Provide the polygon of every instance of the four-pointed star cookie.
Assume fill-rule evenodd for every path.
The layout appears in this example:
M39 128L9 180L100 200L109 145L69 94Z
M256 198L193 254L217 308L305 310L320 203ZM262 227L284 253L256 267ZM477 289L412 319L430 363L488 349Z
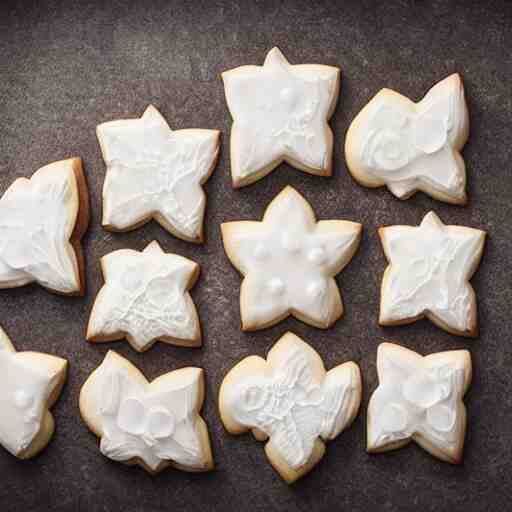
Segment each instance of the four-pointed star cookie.
M480 230L466 227L444 225L434 212L429 212L419 226L395 226L380 228L379 233L384 250L389 263L384 275L381 292L380 325L395 325L409 323L424 317L451 333L466 336L477 336L477 310L475 293L469 281L477 268L483 251L486 233Z
M67 367L67 361L58 357L32 351L22 352L17 352L5 332L0 327L0 444L12 454L19 458L24 459L33 457L47 445L53 434L55 426L53 417L49 410L53 405L59 396L66 377Z
M327 176L331 175L333 137L328 122L334 111L339 93L340 72L338 68L322 65L290 65L278 48L274 48L268 53L263 66L242 66L222 74L228 108L233 118L231 137L231 167L233 186L240 187L254 182L268 174L283 161L301 170L316 175Z
M202 186L213 172L218 156L220 132L216 130L188 129L173 131L155 107L149 106L140 119L120 120L103 123L97 127L97 134L107 171L103 191L103 225L109 230L124 231L136 228L153 218L172 234L187 241L203 242L203 219L206 201Z
M268 441L264 450L271 464L288 483L292 483L312 469L324 455L326 442L334 439L354 420L360 405L362 389L359 367L354 362L347 362L327 372L320 357L313 348L289 331L271 348L266 360L257 356L247 357L237 364L226 376L221 386L219 397L219 407L222 420L227 430L234 435L251 430L258 441Z
M466 426L466 411L462 400L471 382L472 371L470 353L466 350L440 352L423 357L415 352L391 343L383 343L378 347L377 364L379 385L371 397L368 408L367 431L367 448L369 452L382 452L402 447L413 440L434 456L451 463L461 463Z
M460 152L467 140L469 132L469 117L461 78L458 74L454 74L435 85L418 104L390 89L382 89L363 109L354 120L348 130L345 143L346 161L351 174L362 186L373 187L386 186L398 198L407 199L417 191L422 191L437 199L450 203L463 204L467 202L465 164Z
M343 314L343 307L338 287L333 277L347 265L356 251L360 241L362 226L354 222L334 220L316 222L314 212L306 200L293 187L287 186L268 206L262 222L246 221L224 223L221 227L224 246L230 261L245 277L242 284L240 298L242 325L243 330L256 330L273 325L291 314L303 321L319 328L328 328Z
M109 341L125 337L135 350L142 352L148 349L158 340L176 345L187 346L199 346L201 342L200 326L196 310L188 291L195 283L199 274L199 266L189 259L173 254L164 253L157 241L153 241L141 252L125 248L108 254L101 259L101 264L105 282L96 299L90 317L87 332L87 339L94 342Z

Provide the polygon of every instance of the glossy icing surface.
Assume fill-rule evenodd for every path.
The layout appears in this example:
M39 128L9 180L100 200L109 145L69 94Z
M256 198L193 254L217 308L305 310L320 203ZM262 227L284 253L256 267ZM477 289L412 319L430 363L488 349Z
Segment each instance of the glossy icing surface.
M263 66L243 66L222 74L227 103L234 121L231 138L231 164L234 184L239 186L255 181L260 173L266 174L284 160L297 167L307 169L318 174L330 169L332 154L332 137L327 122L331 115L337 100L339 85L339 69L330 66L312 65L291 66L278 48L274 48L268 53Z
M305 199L291 187L286 187L268 206L262 222L231 222L222 225L224 246L233 265L245 276L241 292L241 311L243 325L248 328L260 328L278 321L290 313L314 325L326 328L339 317L342 311L341 300L337 286L333 278L351 259L358 246L362 227L357 223L346 221L316 221L313 211Z
M200 241L206 200L201 184L205 182L213 169L219 149L219 132L215 130L197 130L193 129L172 131L163 117L153 106L149 106L140 119L122 120L107 122L98 126L97 133L107 170L103 191L103 224L117 230L133 229L146 220L154 218L165 228L182 238L193 241Z
M424 218L420 226L391 226L380 230L383 247L390 264L386 271L382 286L380 319L382 323L394 323L424 315L431 315L452 330L461 333L467 333L473 330L476 325L476 298L469 281L479 262L485 239L485 232L471 228L444 225L434 212L430 212Z

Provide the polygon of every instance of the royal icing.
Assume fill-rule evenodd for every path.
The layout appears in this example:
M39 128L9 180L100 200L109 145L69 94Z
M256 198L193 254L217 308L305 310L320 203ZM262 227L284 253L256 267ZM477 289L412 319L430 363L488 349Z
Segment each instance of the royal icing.
M419 190L441 200L456 203L466 203L466 180L465 165L460 153L467 139L469 131L469 119L462 82L459 75L454 74L434 86L418 104L395 92L385 89L377 94L356 118L349 129L346 139L347 163L354 177L365 186L380 186L385 184L396 197L406 199Z
M268 206L262 222L246 221L225 223L221 226L225 249L233 265L245 276L241 290L241 312L243 328L247 330L256 329L274 324L290 314L317 327L328 327L342 315L343 308L339 291L333 278L351 259L359 244L362 226L354 222L334 220L316 222L314 213L305 199L291 187L286 187Z
M261 441L269 439L268 443L290 469L298 472L310 461L316 443L333 439L341 433L355 417L360 404L361 384L359 369L354 363L346 363L326 373L320 356L306 343L291 333L286 333L273 347L265 360L254 356L244 359L227 375L221 387L220 398L221 413L227 427L233 427L236 432L252 429L256 438Z
M45 418L53 425L53 421L48 408L51 395L58 392L58 388L63 382L65 378L67 363L64 359L40 353L28 352L17 352L4 331L0 328L0 444L12 454L21 458L35 455L36 452L30 452L33 441L40 434ZM48 435L48 441L53 431L53 426Z
M385 273L382 286L380 316L380 324L393 324L425 316L456 334L469 335L476 334L477 321L476 310L476 297L469 281L477 267L482 253L485 240L485 231L465 227L444 225L434 212L429 212L418 227L408 226L393 226L380 229L381 239L386 256L390 264Z
M123 462L136 462L153 472L157 472L171 464L190 471L203 471L211 468L211 455L206 428L199 414L203 401L204 385L202 369L189 367L162 375L150 384L131 362L110 350L101 365L97 368L85 383L80 396L80 407L82 415L90 428L101 437L100 451L110 459Z
M222 73L227 103L234 121L231 134L231 166L234 186L242 186L254 182L270 172L283 161L304 171L319 175L330 175L332 163L332 133L327 123L334 110L338 98L340 73L338 68L321 65L291 65L277 47L268 53L263 66L244 66Z
M157 241L152 241L142 252L126 249L115 251L103 257L101 261L105 282L95 301L88 326L87 338L93 341L119 339L125 336L134 349L138 351L147 350L157 339L180 345L200 345L200 328L195 306L187 290L194 284L199 272L197 263L177 255L164 253Z
M466 419L465 409L462 400L471 379L471 361L469 352L465 350L438 353L423 357L412 351L390 343L384 343L379 346L377 360L379 385L370 399L368 414L368 451L382 451L402 446L412 439L440 458L452 462L459 462L462 454Z
M129 230L137 227L147 220L153 218L174 235L189 241L202 241L202 227L206 201L204 192L201 186L209 177L215 165L219 149L219 132L215 130L190 129L173 131L155 107L149 106L140 119L120 120L103 123L96 130L107 169L103 192L103 225L114 230Z
M66 294L80 293L81 287L79 269L76 255L70 242L77 219L80 201L75 171L78 159L69 159L48 164L36 171L30 179L20 178L12 183L0 200L0 288L10 288L24 285L34 281L51 290Z

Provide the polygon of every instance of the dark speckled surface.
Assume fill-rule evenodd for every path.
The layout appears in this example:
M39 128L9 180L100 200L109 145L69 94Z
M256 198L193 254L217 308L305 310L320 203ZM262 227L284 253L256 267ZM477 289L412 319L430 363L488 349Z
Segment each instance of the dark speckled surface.
M512 4L505 2L330 2L172 2L168 1L10 2L0 3L0 188L2 193L17 176L27 176L48 162L76 155L83 157L91 195L92 221L84 242L87 265L87 295L83 298L58 297L36 286L0 292L0 320L19 350L33 349L60 355L71 361L69 380L54 410L58 430L46 450L37 458L22 463L0 449L0 508L1 512L54 511L272 510L509 511L512 497L512 340L511 335L512 195L510 127L512 123ZM262 445L248 435L236 438L225 434L216 411L216 394L224 374L238 360L252 353L264 355L281 334L290 329L304 338L320 353L328 367L350 359L360 363L364 378L364 403L354 426L329 445L327 455L314 471L291 488L285 485L266 461ZM305 195L321 219L340 218L363 222L365 230L359 253L337 280L343 292L346 315L325 333L290 319L266 331L244 334L239 329L238 292L241 278L230 265L222 249L218 224L228 220L260 218L267 203L288 183ZM111 234L100 228L101 196L104 168L94 131L98 122L141 114L150 101L160 109L174 128L197 127L222 129L223 145L220 163L208 184L207 243L200 247L177 240L154 223L127 234ZM333 178L311 177L284 165L255 185L235 191L231 189L228 158L230 118L225 105L220 72L242 64L262 63L268 49L277 44L292 63L323 63L342 67L342 91L332 123L336 143ZM471 118L471 137L464 151L468 171L470 204L466 207L448 206L420 194L405 203L397 200L385 189L371 190L358 187L348 175L343 158L344 133L360 108L382 87L390 87L418 100L433 83L456 71L464 77ZM200 365L206 369L207 391L204 415L209 425L217 469L210 474L194 475L168 470L153 479L141 470L107 460L98 450L98 441L80 420L77 404L79 390L89 373L99 364L108 348L114 348L135 363L149 378L185 365ZM425 321L406 327L382 328L377 327L379 286L385 262L375 230L382 224L415 224L432 208L446 221L486 229L490 234L482 263L473 281L479 299L480 335L475 341L449 335ZM457 348L470 348L474 364L474 381L466 400L469 416L464 464L458 468L441 462L414 445L387 455L371 456L365 453L366 401L376 385L375 359L377 346L386 337L422 353ZM203 272L193 292L205 334L202 349L183 349L160 344L144 354L137 354L124 342L92 346L83 337L93 299L102 283L98 258L122 247L140 249L155 238L167 249L198 261Z

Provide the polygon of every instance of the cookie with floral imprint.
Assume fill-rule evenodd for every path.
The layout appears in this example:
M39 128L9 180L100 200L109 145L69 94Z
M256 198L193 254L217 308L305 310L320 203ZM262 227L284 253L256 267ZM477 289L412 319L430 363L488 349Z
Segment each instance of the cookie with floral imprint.
M326 443L334 439L353 422L359 409L362 392L360 369L354 362L347 362L327 371L318 353L309 345L289 331L270 349L266 360L258 356L249 356L238 363L224 378L219 393L219 408L222 421L229 434L240 434L250 430L258 441L266 441L265 452L271 464L287 483L292 483L306 474L321 460L326 450Z
M460 153L469 136L469 117L461 76L454 73L432 87L420 102L415 103L408 98L390 89L382 89L359 113L349 127L345 141L345 152L348 169L357 182L366 187L378 187L386 185L393 194L400 199L407 199L420 190L436 199L449 203L463 205L467 203L465 163Z
M157 241L153 241L141 252L129 249L121 249L101 257L101 266L105 281L95 300L88 324L86 338L92 342L106 342L125 338L135 350L142 352L148 350L157 340L179 346L195 347L201 345L201 329L196 309L189 292L199 277L199 265L188 259L178 255L164 252Z
M139 227L152 219L156 220L162 227L175 236L186 241L199 243L203 242L203 221L206 204L206 197L202 186L212 174L218 158L220 143L220 134L219 130L195 129L172 130L164 118L154 106L150 105L139 119L125 119L106 122L97 126L97 136L107 169L103 190L103 227L113 231L129 231Z
M472 377L471 354L466 350L456 350L436 353L423 357L415 352L395 344L386 342L379 345L377 356L377 368L379 384L370 399L367 420L367 450L373 454L400 448L413 441L437 458L455 464L461 463L466 429L467 416L463 398L469 387Z
M129 361L113 351L109 351L101 364L88 378L81 389L79 401L80 412L89 429L101 439L100 448L101 453L112 460L142 467L151 474L155 474L171 466L188 472L202 472L212 470L214 465L207 426L200 414L204 398L204 371L200 368L188 367L163 374L151 382Z
M328 123L336 107L340 85L340 71L338 67L316 64L291 65L278 48L273 48L266 56L263 66L245 65L222 73L227 105L233 119L230 144L232 181L235 188L251 184L267 175L283 161L300 170L317 176L330 176L332 172L333 135Z
M81 239L87 229L89 221L89 203L87 186L80 158L72 158L47 164L33 174L31 178L18 178L9 187L0 200L0 288L12 288L22 286L35 282L55 293L66 295L83 295L85 291L85 267L81 243Z

